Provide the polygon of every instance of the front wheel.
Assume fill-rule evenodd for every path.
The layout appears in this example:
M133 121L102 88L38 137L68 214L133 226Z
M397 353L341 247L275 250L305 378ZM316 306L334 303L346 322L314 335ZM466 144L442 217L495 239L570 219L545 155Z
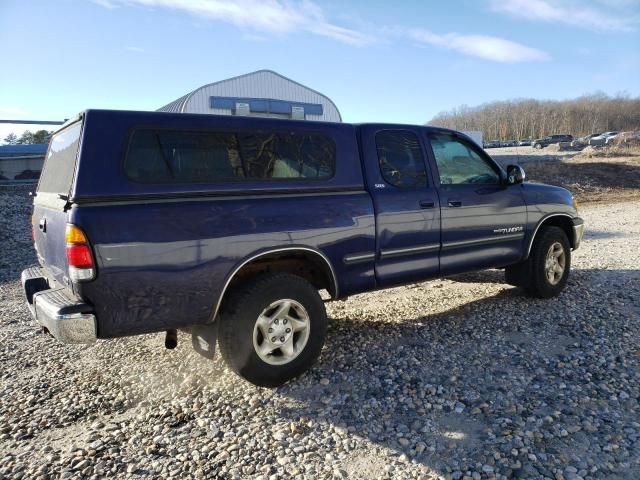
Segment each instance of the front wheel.
M317 359L323 346L327 327L327 322L324 304L317 291L310 283L299 277L284 273L262 275L242 286L232 295L221 313L219 343L221 353L226 363L234 372L255 385L267 387L278 386L306 371Z
M539 298L549 298L559 295L565 287L569 277L571 261L571 250L569 241L566 234L560 227L548 226L541 229L535 239L528 259L524 262L506 267L506 279L508 283L522 287L529 295Z

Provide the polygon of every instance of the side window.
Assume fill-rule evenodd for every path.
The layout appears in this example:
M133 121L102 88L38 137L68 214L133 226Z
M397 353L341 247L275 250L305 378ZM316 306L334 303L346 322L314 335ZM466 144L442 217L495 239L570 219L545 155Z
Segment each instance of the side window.
M165 182L188 183L223 181L243 177L244 173L239 154L236 135L226 133L138 130L133 134L125 162L126 174L133 180L143 182Z
M198 183L231 181L244 178L251 179L299 178L328 179L334 175L336 154L335 145L330 138L317 134L287 133L240 133L136 130L131 139L125 161L125 170L128 177L135 181L150 183L166 182L177 183Z
M254 134L240 134L239 138L243 157L246 163L248 177L259 179L280 178L302 178L325 179L333 177L335 170L335 145L332 140L325 136L317 134L307 134L293 133L289 134L277 133L258 133Z
M405 130L384 130L376 133L376 144L379 163L382 175L386 182L397 187L412 188L425 187L427 183L425 164L421 148L417 137L413 132Z
M474 146L452 135L436 133L430 135L431 144L437 165L441 184L497 184L501 181L498 172L477 153Z

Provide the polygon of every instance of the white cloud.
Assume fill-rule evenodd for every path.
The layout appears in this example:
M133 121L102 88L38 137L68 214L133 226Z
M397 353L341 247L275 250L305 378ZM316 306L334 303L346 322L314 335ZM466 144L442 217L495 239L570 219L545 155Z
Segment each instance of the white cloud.
M97 5L104 7L104 8L113 9L117 8L117 5L110 0L90 0Z
M284 35L302 31L308 32L349 44L360 46L374 43L374 38L362 32L337 25L328 21L321 8L310 0L295 2L284 0L104 0L98 0L97 3L108 8L118 5L137 5L180 10L201 18L212 19L229 23L245 30L280 35Z
M11 106L5 105L0 105L0 115L23 115L27 113L27 112L22 109L18 107Z
M608 7L612 7L623 8L633 7L635 8L640 7L640 0L596 0L597 2L602 4Z
M585 2L573 3L557 0L553 2L546 0L490 0L491 10L517 17L540 21L565 24L593 30L606 31L633 31L638 22L638 12L634 6L637 2L617 0L619 1L608 0L608 5L603 8L597 9L585 4ZM629 12L620 12L618 8L629 7Z
M305 32L333 39L347 44L359 46L385 42L389 36L403 42L410 39L423 45L427 44L456 51L468 55L493 61L510 63L549 60L549 56L546 52L498 37L487 35L450 33L438 34L426 29L397 27L391 28L370 26L360 29L354 29L341 26L329 21L320 6L310 0L101 0L97 0L101 4L106 1L111 6L124 5L177 10L191 14L201 19L208 19L229 23L243 30L243 38L255 41L265 41L269 35L283 36L294 33ZM137 47L126 47L128 51L139 51ZM376 31L375 38L364 31Z
M498 62L511 63L549 60L550 56L546 52L505 39L493 36L474 34L462 34L454 33L438 34L425 29L414 28L414 29L401 30L410 38L420 43L457 51L464 54Z

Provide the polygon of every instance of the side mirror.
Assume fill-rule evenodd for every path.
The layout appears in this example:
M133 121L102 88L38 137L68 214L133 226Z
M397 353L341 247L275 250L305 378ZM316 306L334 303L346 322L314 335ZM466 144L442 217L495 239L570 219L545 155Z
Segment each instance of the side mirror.
M524 170L518 165L509 165L507 168L507 184L510 185L520 184L524 182L526 176Z

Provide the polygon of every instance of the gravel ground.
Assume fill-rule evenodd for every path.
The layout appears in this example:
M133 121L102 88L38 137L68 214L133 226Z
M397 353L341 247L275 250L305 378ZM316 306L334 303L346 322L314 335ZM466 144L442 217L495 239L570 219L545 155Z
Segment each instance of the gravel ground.
M330 323L327 344L318 364L298 380L274 390L256 388L228 372L220 360L207 361L192 352L189 339L181 334L177 350L164 350L162 335L103 341L91 346L64 346L38 331L29 320L17 279L22 268L34 261L28 226L30 210L25 188L0 188L0 478L257 478L268 479L291 478L461 478L640 479L640 352L640 202L587 206L582 210L588 226L586 239L574 258L574 270L566 291L559 298L545 301L528 299L502 282L502 271L488 271L367 294L328 304Z

